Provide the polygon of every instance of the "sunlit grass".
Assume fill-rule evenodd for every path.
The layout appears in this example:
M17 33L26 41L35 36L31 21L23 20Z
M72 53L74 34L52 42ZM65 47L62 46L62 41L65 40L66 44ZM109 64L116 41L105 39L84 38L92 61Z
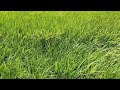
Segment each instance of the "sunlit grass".
M68 79L93 78L93 79L100 78L120 78L120 21L120 12L114 12L116 11L111 12L95 11L90 12L88 11L76 12L68 11L36 11L38 12L32 11L23 11L19 12L15 11L1 11L0 14L0 78L10 79L15 78L31 78L37 79L35 78L40 78L44 79L49 78L56 79L54 78L60 79L64 78Z

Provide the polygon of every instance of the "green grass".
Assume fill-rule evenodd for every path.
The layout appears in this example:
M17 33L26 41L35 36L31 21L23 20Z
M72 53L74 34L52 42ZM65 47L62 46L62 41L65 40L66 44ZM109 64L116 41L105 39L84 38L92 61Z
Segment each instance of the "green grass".
M1 11L0 14L0 78L3 79L17 79L15 78L22 79L82 79L105 79L114 78L112 79L120 78L120 12L112 11L107 12L107 11L78 11L53 11L23 11L19 12L15 11Z

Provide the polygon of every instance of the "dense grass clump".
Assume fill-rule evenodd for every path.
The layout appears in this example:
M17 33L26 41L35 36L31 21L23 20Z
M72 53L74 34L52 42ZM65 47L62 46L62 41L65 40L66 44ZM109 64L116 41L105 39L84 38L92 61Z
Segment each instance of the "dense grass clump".
M91 78L92 79L120 78L120 12L105 12L101 11L99 12L95 11L89 12L91 11L73 11L75 12L69 11L36 11L7 11L1 11L0 14L0 79L14 79L18 78L21 79L26 78L33 79L31 78L38 79L50 78L53 79L81 79L79 78L87 79Z

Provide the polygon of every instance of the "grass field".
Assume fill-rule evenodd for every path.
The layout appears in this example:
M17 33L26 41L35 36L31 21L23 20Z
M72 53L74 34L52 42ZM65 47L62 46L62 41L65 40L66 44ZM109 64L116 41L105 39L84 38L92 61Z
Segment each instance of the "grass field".
M82 79L107 79L111 78L113 79L120 78L120 12L114 11L84 11L53 11L18 11L20 12L14 11L1 11L0 14L0 78L3 79L17 79L15 78L22 79Z

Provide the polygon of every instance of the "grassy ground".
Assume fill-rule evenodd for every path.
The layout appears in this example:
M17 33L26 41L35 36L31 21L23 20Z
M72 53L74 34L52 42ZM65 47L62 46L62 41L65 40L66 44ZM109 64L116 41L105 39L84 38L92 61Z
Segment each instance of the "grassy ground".
M0 78L8 79L21 78L30 78L28 79L36 78L40 78L44 79L48 78L53 79L55 78L60 79L67 78L65 79L92 78L92 79L99 78L120 78L120 12L106 12L98 11L90 12L86 11L82 12L76 12L66 11L62 12L42 11L34 12L26 11L16 12L18 11L12 12L8 11L8 12L1 11L0 14Z

